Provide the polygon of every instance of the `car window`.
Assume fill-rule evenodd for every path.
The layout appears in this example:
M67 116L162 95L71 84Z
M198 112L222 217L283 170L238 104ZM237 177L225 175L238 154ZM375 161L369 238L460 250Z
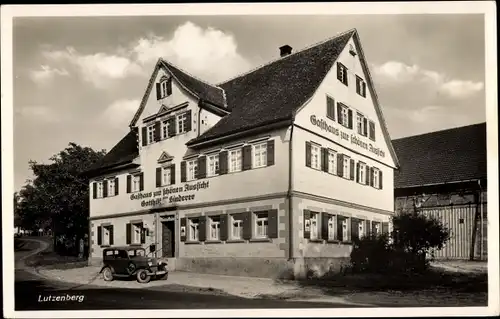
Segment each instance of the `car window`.
M121 251L118 251L117 257L120 258L128 258L127 252L123 250L119 250Z
M109 251L105 251L105 256L108 257L112 257L114 252L111 250L107 250Z
M140 250L136 250L136 256L145 256L145 251L141 249Z

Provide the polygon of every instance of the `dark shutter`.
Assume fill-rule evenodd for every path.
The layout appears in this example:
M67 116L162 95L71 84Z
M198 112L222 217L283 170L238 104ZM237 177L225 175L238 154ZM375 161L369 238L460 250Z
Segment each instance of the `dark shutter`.
M342 77L341 66L337 61L337 79L341 81L343 80Z
M167 90L166 95L169 96L172 94L172 78L169 78L167 81Z
M243 147L242 158L242 170L248 170L252 168L252 147L251 145L247 145Z
M388 234L389 232L389 226L388 222L382 222L382 234Z
M335 103L334 99L328 96L327 97L327 117L328 117L333 120L335 120Z
M131 181L132 177L131 175L127 175L127 193L131 193L132 192L131 187Z
M187 178L185 177L187 177L186 170L186 161L181 161L181 167L180 165L181 172L180 170L181 178L181 182L186 182Z
M154 125L154 141L157 142L161 140L161 123L160 121L156 121Z
M196 178L199 179L205 178L206 176L207 165L206 162L206 156L199 156L197 160L197 174Z
M304 234L304 238L309 239L310 237L310 230L311 226L310 222L311 216L311 212L308 210L304 210L303 213ZM307 220L309 223L309 228L307 231L306 226Z
M320 238L327 240L329 239L328 234L329 236L328 225L328 224L330 216L328 213L324 212L322 213L321 228Z
M358 163L360 162L356 163L356 182L359 183L360 181L360 163Z
M242 238L246 240L251 239L252 235L252 220L251 216L252 212L247 212L243 213L243 231Z
M306 141L305 145L306 149L305 153L306 155L306 165L307 167L311 167L311 142Z
M369 184L370 186L374 186L374 171L373 167L370 167L370 175L369 173L370 179Z
M171 182L170 180L171 185L175 185L175 164L171 164L170 168L171 172L170 175L171 173L170 178L171 176Z
M97 228L97 243L99 246L102 245L102 228L103 227L99 226Z
M201 216L199 219L199 241L205 241L206 239L206 231L207 225L206 220L206 216Z
M110 245L114 245L114 228L112 224L110 227L109 225L109 243Z
M268 212L268 237L271 238L278 238L279 233L278 226L279 225L278 220L278 211L277 209L273 209Z
M132 224L128 223L126 225L126 244L131 244L131 225Z
M339 153L338 155L337 153L337 175L341 177L343 177L343 157L344 155Z
M342 241L343 241L343 228L342 223L345 218L345 217L337 215L337 231L336 236L337 234L337 240Z
M115 179L115 196L118 195L119 195L119 179L117 176Z
M379 170L379 184L378 186L381 190L383 187L383 177L382 172L383 171Z
M168 136L171 137L176 135L176 117L174 116L172 117L171 117L167 120L169 124L168 129Z
M144 227L143 223L140 223L140 232L141 240L141 244L144 244L146 240L146 229Z
M350 159L350 180L354 180L355 176L354 177L355 171L354 172L355 167L355 163L353 159Z
M342 116L342 107L340 103L337 103L337 120L339 124L343 124L342 121L343 117Z
M361 221L355 218L351 218L351 228L350 226L351 232L351 241L354 241L355 239L359 239L359 222L361 222Z
M366 136L367 136L368 126L368 122L367 118L363 118L363 135Z
M363 97L366 97L366 82L363 81L362 84Z
M103 198L107 197L108 195L108 182L109 181L105 180L103 182Z
M378 223L379 222L372 221L371 224L371 234L376 235L376 226Z
M191 131L192 127L192 110L190 110L186 112L186 116L185 131L187 132Z
M370 168L367 164L365 167L365 185L370 185L370 180L369 182L370 176Z
M185 218L181 218L180 222L181 230L183 226L185 231L183 235L182 236L182 231L181 233L180 240L183 242L187 241L186 240L187 231L186 222L186 218L184 217Z
M348 128L351 129L353 128L353 112L350 108L348 111Z
M371 222L368 220L363 221L365 222L364 228L365 234L365 236L370 237L371 235Z
M220 240L222 241L226 241L228 238L228 217L230 217L226 214L220 216Z
M161 187L162 185L162 169L161 167L157 167L156 170L156 187Z
M140 189L138 190L143 191L144 189L144 172L141 172L139 175L139 180L140 178L139 184L140 182Z
M219 173L220 175L227 174L228 170L228 152L226 151L221 151L219 154Z
M147 127L145 126L143 127L142 128L142 146L146 146L147 144Z
M374 141L375 141L375 123L373 121L369 121L369 136L370 134L369 138Z
M267 166L270 166L274 165L275 161L275 141L273 140L268 140L267 143Z
M359 94L361 94L360 86L361 82L360 84L360 78L356 76L356 92Z
M93 199L96 199L97 197L97 182L93 182L92 184L93 192Z
M156 83L156 92L157 100L161 99L162 98L161 89L161 85L160 83Z
M320 164L321 170L326 172L327 170L325 169L326 165L326 161L325 157L326 149L323 147L321 147L320 152Z
M324 158L324 171L327 172L329 171L329 155L330 151L326 148L325 147Z

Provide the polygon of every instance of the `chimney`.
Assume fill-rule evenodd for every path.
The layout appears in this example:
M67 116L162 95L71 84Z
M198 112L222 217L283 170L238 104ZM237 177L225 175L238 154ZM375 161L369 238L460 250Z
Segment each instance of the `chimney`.
M288 45L284 45L279 48L280 50L280 56L283 57L288 55L292 53L292 47Z

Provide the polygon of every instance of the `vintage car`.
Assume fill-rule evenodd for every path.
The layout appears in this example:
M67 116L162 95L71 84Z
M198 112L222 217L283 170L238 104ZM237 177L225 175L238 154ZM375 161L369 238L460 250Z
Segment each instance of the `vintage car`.
M160 279L164 279L167 278L168 274L167 262L156 258L148 257L144 248L138 247L128 246L126 247L117 247L105 248L103 251L103 266L100 271L103 275L104 280L111 281L116 277L123 277L128 278L135 276L139 283L148 283L152 277Z

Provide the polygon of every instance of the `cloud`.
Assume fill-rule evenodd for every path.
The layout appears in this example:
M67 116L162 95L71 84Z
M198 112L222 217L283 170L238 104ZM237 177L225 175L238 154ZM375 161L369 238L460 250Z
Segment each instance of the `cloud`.
M123 100L118 100L110 104L101 115L100 120L103 123L110 125L114 127L119 128L127 127L133 116L138 109L140 104L140 100L136 100L122 99Z
M423 69L417 65L410 66L400 62L394 61L390 61L380 65L372 65L376 81L381 83L381 85L400 86L409 84L414 85L424 85L428 91L433 91L453 99L462 99L467 98L483 90L484 84L481 82L466 81L457 79L450 79L445 75L434 71Z
M68 70L64 69L53 68L47 65L42 65L41 64L40 69L30 71L30 77L34 82L39 83L41 84L46 83L51 80L56 76L69 76Z
M52 109L46 106L38 105L32 105L28 106L23 106L16 109L14 113L24 118L39 121L54 123L62 121L62 119L60 115Z

